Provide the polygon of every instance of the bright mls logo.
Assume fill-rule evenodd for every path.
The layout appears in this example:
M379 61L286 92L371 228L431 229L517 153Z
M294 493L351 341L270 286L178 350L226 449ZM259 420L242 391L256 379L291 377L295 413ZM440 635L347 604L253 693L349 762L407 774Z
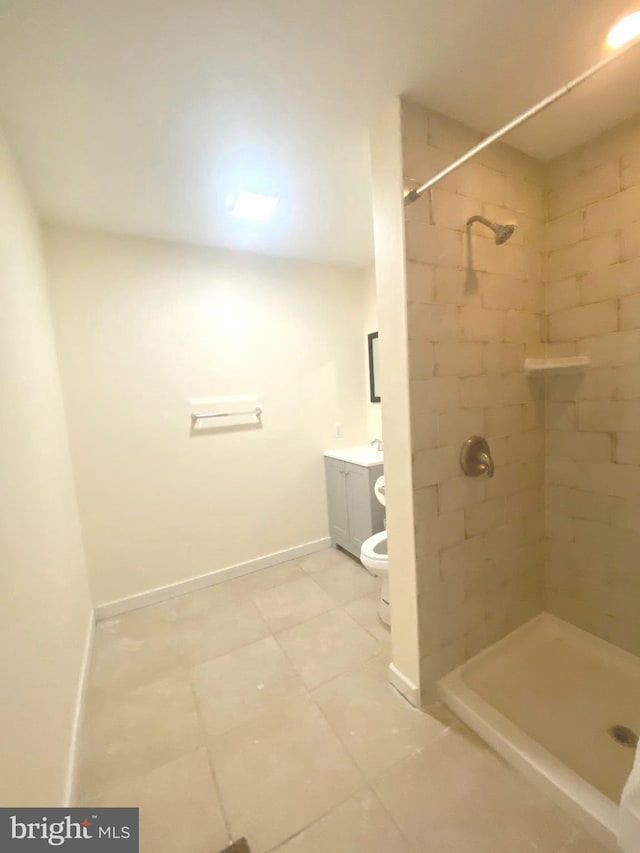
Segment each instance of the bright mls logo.
M138 853L138 808L103 808L99 809L21 808L14 809L0 808L0 853L10 852L33 853L57 848L74 853L97 851L104 853Z

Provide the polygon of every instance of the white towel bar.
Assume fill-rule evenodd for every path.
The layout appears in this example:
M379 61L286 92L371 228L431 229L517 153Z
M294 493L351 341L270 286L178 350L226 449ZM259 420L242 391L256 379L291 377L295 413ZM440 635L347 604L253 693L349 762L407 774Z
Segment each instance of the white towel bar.
M254 409L235 412L207 413L191 413L191 419L193 423L199 420L204 419L219 418L248 415L252 415L259 419L260 419L262 413L262 409L258 407Z

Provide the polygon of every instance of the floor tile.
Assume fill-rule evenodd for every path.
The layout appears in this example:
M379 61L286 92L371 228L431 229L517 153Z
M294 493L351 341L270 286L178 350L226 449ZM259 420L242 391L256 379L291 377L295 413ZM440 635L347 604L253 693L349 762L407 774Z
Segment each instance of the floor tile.
M374 664L352 673L341 676L324 684L313 692L313 696L357 764L368 778L373 778L386 768L415 753L422 747L436 739L446 731L446 726L409 705L391 685L380 677L380 671Z
M299 559L299 564L303 571L311 574L337 564L348 565L354 562L354 558L337 548L327 548Z
M179 655L185 666L193 666L224 654L270 635L272 632L253 602L248 599L236 598L225 600L205 611L189 616L183 616L176 620L174 631L174 643Z
M363 785L362 777L317 706L307 698L299 698L211 740L210 751L224 809L234 837L247 837L253 853L264 853L301 830L347 798Z
M369 789L359 793L336 808L291 840L278 848L276 853L401 853L406 850L406 842L376 796Z
M236 591L240 591L244 594L249 594L274 587L281 584L305 576L299 561L288 561L288 562L247 574L226 583Z
M308 688L315 688L323 682L363 665L380 651L380 644L346 613L340 610L334 610L278 634L276 638L297 669Z
M135 806L140 807L140 853L213 853L224 848L229 842L221 807L212 777L206 749L202 748L185 755L146 774L123 782L110 788L86 804L100 807Z
M144 774L203 745L203 734L199 723L194 696L187 672L178 672L166 678L107 699L88 695L79 774L80 787L87 795L98 792L120 780Z
M390 627L381 620L378 614L378 609L380 598L379 590L376 592L350 602L344 606L344 610L378 640L386 643L390 645L391 639L391 632Z
M302 622L332 608L333 603L330 597L309 577L305 576L253 594L252 599L274 633Z
M95 631L89 680L92 690L108 695L137 687L164 677L181 666L181 657L173 644L174 630L174 620L166 608L148 607L98 622Z
M434 850L438 853L534 853L556 853L571 836L573 825L554 805L481 743L467 738L462 731L450 729L439 738L383 775L372 787L411 844L414 851Z
M218 735L257 716L267 710L276 703L304 692L305 687L291 663L272 636L210 661L193 668L192 677L200 714L206 733L210 736Z
M332 548L97 624L78 774L80 800L87 803L140 805L142 812L142 853L218 853L232 837L248 836L252 853L307 853L472 853L604 853L604 849L491 752L481 740L437 703L423 714L409 707L388 683L391 632L378 618L378 592L355 560Z
M111 670L121 674L114 679L131 683L130 670L142 680L156 680L144 674L144 664L149 662L149 672L154 673L164 659L166 668L187 667L221 655L271 634L271 630L246 592L235 588L231 581L171 599L156 606L139 610L98 625L106 635L104 656ZM104 669L105 663L100 660L100 664Z
M422 708L423 713L445 725L447 727L459 724L459 719L451 712L447 706L438 701L436 701Z
M372 657L364 664L354 670L357 671L364 668L372 677L376 677L380 683L389 684L389 674L390 656L388 650L384 645L379 643L379 650L377 654Z
M158 609L164 608L170 613L170 618L174 621L184 617L188 617L210 611L215 608L219 609L227 603L232 602L245 597L243 590L235 586L237 581L233 580L211 585L199 590L182 595L174 597L157 606Z
M273 587L285 582L306 576L298 563L289 562L250 573L206 587L171 599L156 607L168 609L173 620L222 609L225 605L249 600L252 593Z
M354 561L347 563L340 562L313 573L313 580L326 591L336 605L344 604L372 593L380 592L381 580L369 574L361 565Z

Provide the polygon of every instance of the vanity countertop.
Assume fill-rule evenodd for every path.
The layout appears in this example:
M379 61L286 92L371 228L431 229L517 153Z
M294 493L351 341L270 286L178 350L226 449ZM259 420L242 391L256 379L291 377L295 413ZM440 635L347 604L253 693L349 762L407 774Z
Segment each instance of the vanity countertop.
M378 465L382 465L384 461L384 452L378 450L373 446L367 445L325 451L324 456L366 467L372 467Z

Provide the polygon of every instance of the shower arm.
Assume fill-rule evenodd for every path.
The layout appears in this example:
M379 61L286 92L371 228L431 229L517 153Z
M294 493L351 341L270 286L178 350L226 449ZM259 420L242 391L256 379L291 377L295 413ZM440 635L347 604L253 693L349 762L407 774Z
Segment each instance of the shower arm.
M404 196L404 204L409 205L418 200L422 194L454 171L459 168L486 148L553 104L581 84L619 58L632 48L640 43L640 39L635 39L619 49L613 54L600 61L539 102L487 137L447 167L419 187L413 189Z
M495 229L495 223L492 222L485 217L481 215L474 215L467 220L467 225L471 226L470 225L475 222L479 222L485 225L493 230Z

